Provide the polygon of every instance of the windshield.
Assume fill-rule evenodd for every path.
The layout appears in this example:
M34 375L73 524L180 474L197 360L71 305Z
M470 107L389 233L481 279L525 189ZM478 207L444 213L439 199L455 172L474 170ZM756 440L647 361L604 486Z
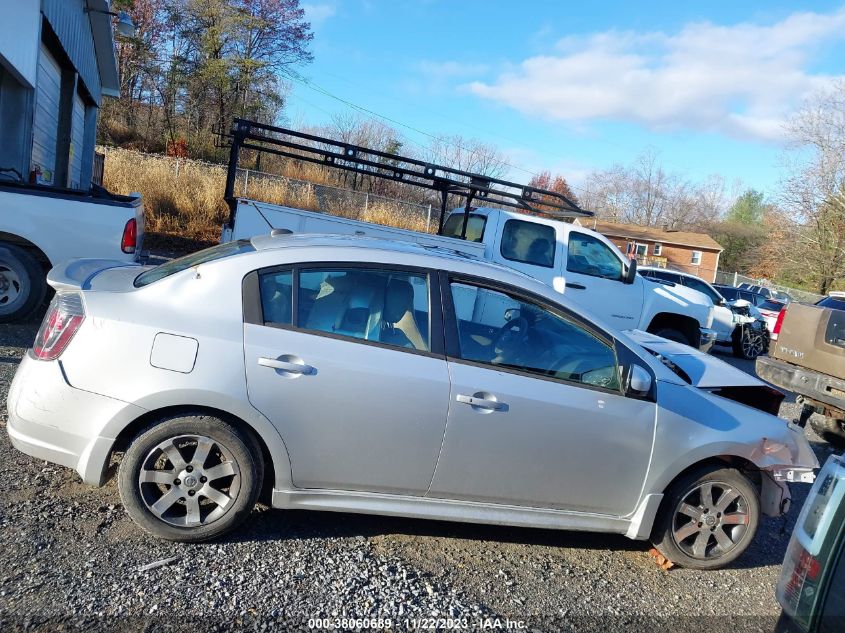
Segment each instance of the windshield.
M255 250L248 239L243 239L234 242L230 242L218 245L169 261L139 275L133 284L137 287L142 287L194 266L238 254Z
M471 213L467 221L466 236L466 241L478 242L482 242L486 221L486 216ZM463 227L464 214L456 212L449 216L445 222L441 234L444 236L458 238L460 239Z
M828 296L819 301L816 305L823 307L830 308L838 310L845 310L845 297L836 297Z

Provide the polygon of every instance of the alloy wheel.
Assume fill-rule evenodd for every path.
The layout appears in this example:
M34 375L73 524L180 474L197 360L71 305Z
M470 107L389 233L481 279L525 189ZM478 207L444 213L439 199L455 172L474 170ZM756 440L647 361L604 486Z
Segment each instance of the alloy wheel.
M762 354L765 346L764 337L762 333L750 327L746 327L743 332L741 344L742 346L743 352L746 358L753 359Z
M699 559L714 559L722 557L736 548L742 541L747 531L750 520L749 504L747 499L735 488L728 484L715 481L708 481L698 485L685 495L677 507L673 518L672 537L678 548L687 555Z
M163 441L153 448L144 459L139 473L138 484L142 499L148 510L162 521L180 527L193 527L213 523L225 515L234 504L241 486L241 476L240 469L232 453L226 446L203 435L181 435Z

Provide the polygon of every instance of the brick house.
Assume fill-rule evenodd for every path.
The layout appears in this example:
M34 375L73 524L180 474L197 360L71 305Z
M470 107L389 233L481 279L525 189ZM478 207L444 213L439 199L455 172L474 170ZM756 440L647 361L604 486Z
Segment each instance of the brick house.
M694 232L669 230L660 228L608 222L586 218L575 220L575 224L594 230L606 236L624 253L631 257L636 257L639 264L673 269L693 274L711 282L715 281L720 254L724 249L707 234Z

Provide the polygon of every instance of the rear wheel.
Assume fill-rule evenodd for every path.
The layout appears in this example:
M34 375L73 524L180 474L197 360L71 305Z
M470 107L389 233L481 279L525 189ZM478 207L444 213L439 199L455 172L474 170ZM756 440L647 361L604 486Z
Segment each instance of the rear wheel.
M118 480L122 501L130 517L149 533L168 540L194 542L213 539L234 528L250 513L257 499L263 477L263 464L260 450L254 439L227 422L210 416L191 415L170 418L159 422L142 432L132 441L121 462Z
M653 544L665 557L682 566L697 569L714 569L724 567L740 556L750 544L756 532L759 521L759 498L757 490L750 480L738 470L712 465L693 471L675 481L666 492L652 535Z
M20 320L26 317L36 309L44 299L47 287L44 272L37 260L28 252L20 247L10 244L0 244L0 322L10 322Z

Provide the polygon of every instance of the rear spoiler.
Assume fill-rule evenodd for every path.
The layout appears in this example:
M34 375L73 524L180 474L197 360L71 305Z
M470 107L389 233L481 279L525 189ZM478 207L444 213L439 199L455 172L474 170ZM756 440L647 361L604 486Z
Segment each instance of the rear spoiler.
M86 290L90 289L92 279L98 274L108 269L122 267L140 267L140 264L119 260L82 258L83 259L73 259L60 263L51 269L47 276L47 283L57 291L63 291Z

